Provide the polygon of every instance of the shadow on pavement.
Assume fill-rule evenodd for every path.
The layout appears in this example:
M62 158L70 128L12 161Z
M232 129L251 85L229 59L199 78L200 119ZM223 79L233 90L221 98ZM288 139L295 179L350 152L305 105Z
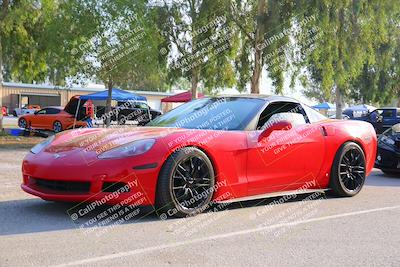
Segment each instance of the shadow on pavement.
M140 207L139 209L126 211L125 207L113 211L106 216L100 216L110 209L111 206L98 207L86 215L80 216L77 220L73 221L70 215L77 203L63 203L49 202L39 199L31 199L13 200L0 202L0 236L18 234L32 233L63 230L77 229L83 226L83 231L88 229L99 230L108 226L108 224L99 224L122 210L125 210L124 214L115 218L109 222L111 224L121 218L127 216L125 220L119 224L128 224L145 223L160 220L153 207ZM315 198L307 199L313 194L304 194L293 197L286 198L282 205L279 201L283 197L266 198L232 203L216 210L216 212L227 210L242 209L272 204L276 204L280 207L288 203L294 203L304 201L316 201ZM366 186L400 187L400 178L387 176L381 172L375 170L367 180ZM325 194L321 194L317 199L323 199L328 201L336 199ZM95 222L89 223L96 218L100 218Z
M365 185L370 186L392 187L399 187L400 185L400 173L397 175L392 175L384 174L384 173L380 171L374 170L371 175L367 178Z

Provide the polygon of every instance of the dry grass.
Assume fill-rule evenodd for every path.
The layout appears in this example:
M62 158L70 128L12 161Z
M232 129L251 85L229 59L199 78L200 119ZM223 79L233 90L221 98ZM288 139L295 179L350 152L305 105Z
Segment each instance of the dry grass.
M35 137L15 136L7 135L1 132L0 137L0 149L7 149L26 148L30 148L37 144L38 143L44 140L44 138L39 137Z

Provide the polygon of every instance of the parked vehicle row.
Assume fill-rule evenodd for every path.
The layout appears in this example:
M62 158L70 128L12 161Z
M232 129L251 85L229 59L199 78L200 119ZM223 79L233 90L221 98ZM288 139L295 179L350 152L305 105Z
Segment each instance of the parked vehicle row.
M33 111L33 109L24 109L25 114L20 116L18 122L18 127L25 129L50 130L57 133L73 127L78 128L87 126L94 114L92 108L88 109L85 105L90 101L84 100L80 100L78 96L73 96L64 108L62 107L52 106ZM153 109L145 102L133 101L127 101L125 102L118 102L118 106L112 108L111 117L110 115L111 121L118 121L119 124L125 124L126 121L136 121L141 126L147 124L148 122L162 114L161 112ZM96 112L96 118L102 118L105 122L105 107L99 106Z

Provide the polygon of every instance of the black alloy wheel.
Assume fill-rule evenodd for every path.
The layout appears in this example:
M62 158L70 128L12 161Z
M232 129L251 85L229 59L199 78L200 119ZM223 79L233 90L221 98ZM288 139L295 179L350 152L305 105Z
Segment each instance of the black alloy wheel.
M194 147L187 147L174 152L167 160L160 173L157 190L157 207L170 216L179 217L192 216L202 212L208 207L213 195L215 180L215 176L213 166L210 160L204 152Z
M365 155L362 149L358 144L351 142L347 142L340 148L335 158L334 165L332 168L331 179L331 187L335 195L342 196L353 196L359 193L364 184L366 177L366 166Z

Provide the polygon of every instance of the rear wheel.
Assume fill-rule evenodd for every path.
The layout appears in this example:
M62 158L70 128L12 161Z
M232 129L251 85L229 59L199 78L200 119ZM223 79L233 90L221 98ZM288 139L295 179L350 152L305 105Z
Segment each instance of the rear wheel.
M55 121L53 124L53 129L55 133L61 132L63 130L62 125L60 121Z
M366 166L365 155L361 147L357 144L353 142L348 142L343 144L337 153L332 167L330 185L334 195L347 197L349 196L353 196L359 193L363 186L365 181L366 175Z
M26 119L22 118L20 118L18 122L18 126L23 129L28 129L28 125Z
M215 180L215 176L212 163L205 153L197 148L187 147L177 151L170 156L165 163L160 173L157 188L157 209L166 214L160 218L168 216L179 217L194 216L208 208L213 195Z

